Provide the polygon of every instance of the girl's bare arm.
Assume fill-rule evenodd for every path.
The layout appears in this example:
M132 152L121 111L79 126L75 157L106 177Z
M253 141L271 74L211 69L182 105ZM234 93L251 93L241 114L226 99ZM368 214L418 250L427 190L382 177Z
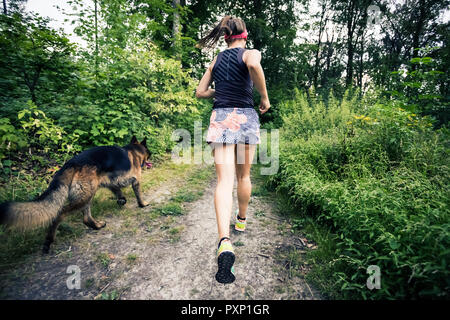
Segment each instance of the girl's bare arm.
M249 50L244 54L243 60L247 66L252 80L257 90L261 96L261 100L259 110L260 108L261 113L265 113L270 107L270 103L267 92L265 78L264 73L262 67L260 63L261 59L261 54L258 50L254 49L255 50Z
M205 98L203 99L213 98L215 94L215 90L210 88L210 86L213 80L212 74L212 70L216 61L216 58L215 58L204 74L197 88L196 93L196 97L199 98Z

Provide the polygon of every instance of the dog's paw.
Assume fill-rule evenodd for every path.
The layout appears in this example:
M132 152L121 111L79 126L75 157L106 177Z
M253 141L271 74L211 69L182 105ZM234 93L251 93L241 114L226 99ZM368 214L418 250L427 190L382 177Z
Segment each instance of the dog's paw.
M104 221L98 221L96 224L96 230L98 230L105 227L106 226L106 222Z
M146 201L143 202L138 204L140 208L141 207L142 208L147 206L151 203L146 202Z
M126 198L121 198L117 200L118 205L122 206L126 204L127 201Z

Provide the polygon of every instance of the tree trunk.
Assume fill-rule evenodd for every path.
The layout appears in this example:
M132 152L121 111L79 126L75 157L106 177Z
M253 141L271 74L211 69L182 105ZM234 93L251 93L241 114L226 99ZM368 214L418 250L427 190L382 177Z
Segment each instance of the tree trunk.
M3 0L3 11L6 16L7 14L7 7L6 0Z
M347 52L348 56L346 72L347 72L346 77L346 86L348 87L352 84L353 72L353 60L354 52L353 41L352 37L349 36L348 42L347 45Z
M264 20L263 11L261 0L253 0L253 12L255 15L256 19L254 20L259 21L260 21ZM256 34L252 36L254 49L261 51L263 44L263 42L260 37L261 33L259 33L259 35ZM258 30L254 30L255 33Z
M97 81L98 79L98 56L99 52L98 47L98 13L97 0L94 0L94 12L95 30L95 77Z
M420 44L420 37L424 26L425 14L425 2L424 0L420 0L419 3L419 16L415 29L413 36L412 50L413 50L412 54L412 58L416 58L418 55L418 51L415 49L419 48ZM412 70L416 70L416 66L414 63L412 66Z
M181 4L180 5L180 0L173 0L172 4L174 9L173 24L173 29L172 33L173 37L173 45L175 58L178 60L181 60L181 55L180 34L180 15L178 9Z
M349 14L347 26L347 58L346 79L346 87L348 87L352 84L353 72L353 58L354 54L353 37L353 35L352 16Z
M313 84L315 88L316 89L317 89L320 60L320 56L321 44L322 44L321 40L323 31L327 23L326 19L324 22L324 19L326 11L326 4L324 3L322 7L322 9L319 26L319 34L316 53L315 54L315 62L313 78Z
M360 96L362 96L363 88L363 79L362 81L363 76L364 64L363 58L364 54L364 35L363 33L362 38L360 44L360 53L358 76L358 86L360 90Z
M37 104L36 93L36 88L42 69L42 65L38 65L35 73L33 76L32 81L28 75L25 70L22 70L22 73L25 84L28 87L30 94L31 99L33 103Z
M348 9L347 16L347 54L348 58L347 61L346 87L351 86L353 81L353 67L354 51L354 47L353 38L355 30L356 20L354 20L357 13L356 4L356 0L351 0L347 8Z

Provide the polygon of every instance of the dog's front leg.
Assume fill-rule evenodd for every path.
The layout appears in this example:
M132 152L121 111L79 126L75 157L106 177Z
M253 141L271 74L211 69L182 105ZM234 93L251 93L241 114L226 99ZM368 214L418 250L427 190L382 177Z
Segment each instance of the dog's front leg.
M115 186L108 187L115 195L117 199L117 203L122 206L126 204L126 199L122 192L120 188Z
M149 205L150 204L143 200L142 195L140 188L140 184L138 180L136 178L134 181L133 179L132 186L133 190L137 199L137 200L139 207L144 207Z

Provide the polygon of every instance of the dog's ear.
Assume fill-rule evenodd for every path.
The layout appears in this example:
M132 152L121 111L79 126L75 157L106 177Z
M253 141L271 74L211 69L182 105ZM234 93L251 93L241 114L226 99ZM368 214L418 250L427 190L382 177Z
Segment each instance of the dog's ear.
M138 140L137 140L136 136L133 136L131 140L130 144L138 144Z
M147 142L145 137L141 142L140 144L144 146L145 147L147 147Z

